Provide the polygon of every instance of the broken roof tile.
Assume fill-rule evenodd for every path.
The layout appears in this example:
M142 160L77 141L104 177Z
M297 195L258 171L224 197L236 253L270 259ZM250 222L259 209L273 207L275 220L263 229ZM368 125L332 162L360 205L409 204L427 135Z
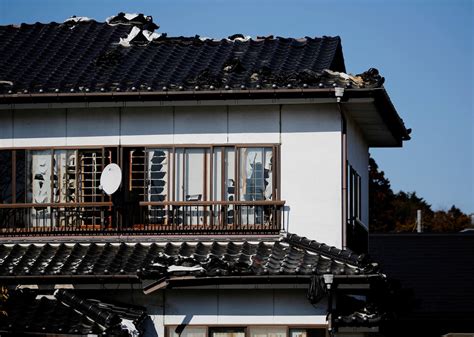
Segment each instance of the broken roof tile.
M182 241L172 242L114 243L108 242L64 243L0 244L0 280L16 282L18 278L24 278L50 275L47 277L82 277L86 276L106 278L120 275L137 278L157 278L166 277L176 272L183 274L189 273L193 275L212 277L218 275L238 276L243 275L321 275L327 273L351 275L377 273L377 266L369 263L365 257L309 240L295 235L291 234L281 240L277 238L260 241L251 241L247 239L223 240L215 239L190 242ZM175 267L185 268L178 271ZM198 269L191 271L194 266Z
M180 86L185 90L193 90L196 85L203 89L216 88L241 88L271 87L274 83L284 88L290 83L294 86L302 86L303 82L300 78L306 76L304 83L315 85L319 82L313 78L325 77L322 70L327 69L337 72L345 72L340 37L305 38L301 39L274 37L251 39L240 34L236 34L227 39L216 40L202 39L198 36L192 37L169 37L165 34L152 33L159 26L147 27L153 19L144 16L128 17L123 13L109 20L113 25L92 20L69 20L65 23L31 24L0 26L0 81L9 85L0 85L0 93L13 92L46 93L69 92L73 89L86 92L114 91L119 87L121 91L144 90L160 90L165 86L171 90L177 90ZM129 47L120 46L120 41L125 41ZM134 44L134 39L143 44Z

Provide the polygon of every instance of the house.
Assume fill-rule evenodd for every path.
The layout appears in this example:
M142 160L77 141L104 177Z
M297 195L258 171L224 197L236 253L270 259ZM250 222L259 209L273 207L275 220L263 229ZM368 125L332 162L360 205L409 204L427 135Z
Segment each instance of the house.
M269 36L254 39L238 34L219 40L196 37L171 37L159 33L151 17L120 13L103 23L77 16L60 23L0 26L0 280L14 292L7 308L36 308L32 314L17 310L0 324L2 331L14 333L73 334L144 334L148 336L218 337L243 336L311 337L332 334L348 336L376 333L383 317L383 304L376 305L387 279L366 256L368 229L368 147L400 147L410 136L387 94L376 68L355 76L346 74L340 37L294 39ZM109 196L100 181L110 164L118 164L120 188ZM66 323L53 313L63 312L69 307L79 314Z

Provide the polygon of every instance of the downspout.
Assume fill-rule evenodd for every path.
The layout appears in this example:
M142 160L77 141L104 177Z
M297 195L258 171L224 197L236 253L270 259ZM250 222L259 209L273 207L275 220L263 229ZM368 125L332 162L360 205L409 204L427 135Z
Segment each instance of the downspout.
M348 208L347 187L347 163L348 159L347 132L347 123L345 115L343 109L342 105L341 100L344 94L344 88L335 87L335 97L336 95L338 109L341 117L341 161L342 177L341 202L342 206L341 217L342 239L342 249L347 249L347 212Z

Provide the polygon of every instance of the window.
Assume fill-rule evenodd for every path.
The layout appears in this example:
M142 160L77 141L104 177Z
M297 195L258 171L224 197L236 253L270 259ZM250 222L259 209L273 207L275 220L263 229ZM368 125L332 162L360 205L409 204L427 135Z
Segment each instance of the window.
M191 326L185 326L184 329L181 325L177 327L168 327L168 337L207 337L207 328L205 327Z
M245 328L241 327L232 328L230 327L222 327L216 328L218 327L214 328L210 328L209 331L209 337L245 337Z
M272 200L272 149L263 147L261 148L240 148L240 175L239 179L240 189L240 200L251 201Z
M353 167L349 164L348 185L348 189L347 193L348 197L348 221L361 220L361 177Z
M130 147L122 148L122 166L123 176L122 185L126 190L129 197L146 202L156 202L175 201L182 202L205 201L242 201L255 202L269 200L277 200L277 189L275 157L278 147L274 145L266 146L227 146L218 146L152 148ZM34 149L0 150L0 204L29 203L34 204L102 202L107 197L100 189L100 175L104 167L110 163L118 163L118 148L97 148L93 149Z
M253 201L276 200L276 173L273 166L273 157L276 151L276 146L255 147L229 146L176 147L166 148L124 148L124 155L128 168L124 168L127 178L128 190L140 196L140 201L156 202L171 201L185 202L202 201Z
M147 219L154 224L167 224L171 215L175 224L204 224L219 223L234 224L238 216L241 223L247 225L260 224L271 221L271 209L260 204L247 206L243 205L236 206L235 202L248 201L249 203L270 200L277 200L276 172L273 158L279 148L275 145L265 146L240 146L234 145L204 146L188 147L177 146L160 148L138 148L126 147L122 149L124 161L128 164L123 167L128 199L137 197L137 201L148 203L148 212ZM200 205L200 202L218 201L215 205ZM169 205L174 202L186 204Z
M0 200L2 204L33 204L30 208L22 208L23 213L17 212L15 216L8 216L8 212L4 212L4 217L1 221L14 221L19 219L33 227L58 226L72 225L71 220L77 225L96 225L103 221L103 215L97 207L81 208L66 207L68 203L78 204L103 202L109 199L99 188L100 184L100 175L104 166L117 160L117 151L113 148L98 148L94 149L30 149L4 150L0 151L0 165L2 172L0 180Z
M287 328L285 327L250 327L249 330L249 337L287 337Z
M0 203L4 204L2 214L9 227L56 227L81 228L85 225L94 225L97 229L142 228L151 225L164 225L158 229L179 229L164 226L185 226L190 230L202 225L206 229L235 229L241 225L247 230L276 229L279 225L279 205L267 201L278 201L278 145L224 145L126 147L116 148L65 148L0 150ZM118 163L122 170L122 184L119 191L109 198L100 188L100 176L105 166L110 163ZM14 211L7 211L9 203ZM154 230L159 227L147 227Z
M290 331L290 337L324 337L328 336L326 328L291 328Z
M2 194L2 203L26 203L39 204L85 202L96 202L103 201L104 195L99 189L100 181L100 175L104 166L116 160L115 149L78 149L74 150L68 149L43 149L41 150L14 150L0 151L0 165L3 172L0 182ZM15 192L12 196L13 183L15 183Z

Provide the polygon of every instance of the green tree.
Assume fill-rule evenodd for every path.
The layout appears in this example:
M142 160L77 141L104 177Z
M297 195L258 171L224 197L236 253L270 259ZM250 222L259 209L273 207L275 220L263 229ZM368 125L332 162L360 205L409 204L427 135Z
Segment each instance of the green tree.
M442 210L434 211L428 203L414 192L407 192L401 191L395 194L391 188L389 179L386 178L384 172L379 170L379 167L373 158L369 158L369 226L371 232L412 232L416 231L416 225L417 211L421 209L422 215L422 224L424 232L457 232L470 226L470 217L453 205L447 212Z
M389 180L385 176L384 172L379 170L378 166L374 159L370 157L369 160L369 213L370 217L369 221L370 225L370 230L374 232L390 232L395 230L395 225L392 204L393 204L394 194L391 188Z

